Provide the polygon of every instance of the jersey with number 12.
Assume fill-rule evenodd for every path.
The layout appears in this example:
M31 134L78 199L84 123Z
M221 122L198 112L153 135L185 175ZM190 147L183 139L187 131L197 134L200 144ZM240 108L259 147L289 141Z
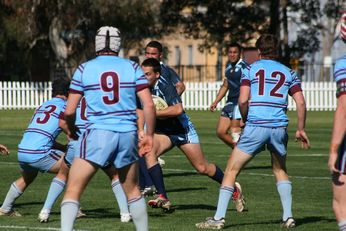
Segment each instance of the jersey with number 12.
M136 108L137 104L136 99L136 92L148 87L148 83L146 78L139 65L129 60L114 56L97 56L96 58L80 65L75 72L70 87L70 93L76 93L83 94L85 98L87 106L87 127L92 128L124 132L133 131L137 129L136 120L137 122Z
M252 125L266 127L286 127L288 124L288 118L286 114L288 103L288 94L292 95L298 91L301 91L301 83L295 72L284 65L276 61L263 59L258 61L257 61L243 71L242 80L242 85L246 85L250 86L251 92L247 122L247 125Z

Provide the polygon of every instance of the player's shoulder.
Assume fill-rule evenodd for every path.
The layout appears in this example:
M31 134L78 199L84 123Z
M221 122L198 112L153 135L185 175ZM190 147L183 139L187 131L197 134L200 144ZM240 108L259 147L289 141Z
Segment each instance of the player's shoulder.
M335 61L335 66L338 67L338 66L342 67L346 67L346 55L344 55L340 57Z

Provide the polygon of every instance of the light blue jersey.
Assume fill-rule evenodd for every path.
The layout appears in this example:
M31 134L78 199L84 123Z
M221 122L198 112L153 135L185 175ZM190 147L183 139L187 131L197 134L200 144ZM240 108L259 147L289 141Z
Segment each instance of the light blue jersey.
M36 109L35 113L32 118L28 127L25 131L22 139L18 147L18 159L20 162L31 163L35 162L49 154L49 150L50 151L56 138L62 131L59 127L59 119L62 115L65 109L66 103L65 99L58 98L54 98L50 100L43 103L40 107Z
M337 94L336 92L337 97L338 97L343 94L346 94L346 55L344 55L344 56L338 59L335 64L334 71L334 78L337 84Z
M336 96L339 97L344 94L346 94L346 55L344 55L344 56L337 60L335 64L334 71L334 78L336 82L337 86L337 91ZM345 135L339 148L338 152L338 156L337 169L341 171L344 175L346 172L346 135Z
M301 83L295 72L277 61L269 60L260 60L243 70L242 81L240 84L250 86L251 90L251 98L249 102L249 108L247 120L247 125L252 125L266 127L287 127L288 123L288 118L286 114L288 102L288 94L292 95L298 91L301 91Z
M137 131L136 98L136 92L149 86L146 78L139 65L128 60L115 56L108 56L102 55L80 65L75 72L70 87L70 92L74 93L84 94L87 105L87 119L88 117L87 127L91 129L95 128L120 132Z

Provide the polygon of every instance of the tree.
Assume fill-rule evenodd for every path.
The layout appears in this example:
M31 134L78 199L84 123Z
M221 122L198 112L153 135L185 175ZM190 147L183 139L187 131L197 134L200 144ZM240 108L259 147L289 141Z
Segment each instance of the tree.
M219 71L222 64L222 59L220 58L222 54L222 50L226 43L235 41L241 43L245 43L254 38L254 32L262 32L267 26L265 21L266 17L265 9L255 2L246 4L245 1L239 0L235 1L221 0L215 0L211 1L205 0L163 0L161 4L160 16L162 24L166 26L163 29L163 33L169 33L179 27L181 27L186 36L195 39L201 39L202 43L199 48L202 52L205 49L210 51L212 47L217 47L219 57L218 62ZM218 79L221 79L221 73L218 73Z
M24 63L28 63L27 70L30 70L30 58L39 43L43 43L53 51L50 55L56 60L57 65L63 68L66 75L70 78L77 64L93 56L94 50L94 38L95 32L101 25L112 25L118 27L121 31L125 56L129 49L140 44L140 41L157 33L159 25L155 16L155 12L157 5L154 0L132 0L126 1L116 0L112 1L106 0L30 0L26 1L18 0L3 0L1 4L0 16L2 23L4 35L1 39L7 43L13 41L17 47L17 56L23 56ZM2 47L5 53L6 48ZM31 74L27 71L28 76Z

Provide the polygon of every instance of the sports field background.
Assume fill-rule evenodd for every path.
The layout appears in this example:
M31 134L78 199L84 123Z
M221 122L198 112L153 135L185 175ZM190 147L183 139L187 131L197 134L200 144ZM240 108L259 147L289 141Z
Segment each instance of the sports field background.
M294 134L296 126L296 112L288 112L290 118L288 154L288 170L293 186L293 211L297 224L296 230L338 230L331 205L332 196L330 175L327 169L328 152L333 116L333 112L307 112L307 131L313 147L309 150L301 150L298 144L294 142ZM176 148L162 156L166 162L163 170L169 198L176 207L176 211L172 214L165 214L159 209L148 208L150 230L168 230L181 231L196 230L195 223L202 221L205 217L213 215L216 207L219 185L205 176L198 175L181 152ZM249 163L239 176L238 180L242 185L247 203L245 211L241 213L236 212L233 204L230 204L226 219L225 230L280 230L281 208L270 164L270 158L268 152L262 152L253 161ZM107 177L100 170L90 183L82 197L81 203L82 209L87 213L87 218L77 220L74 228L82 230L134 230L133 224L121 223L119 217L119 211ZM54 175L50 174L40 174L35 181L17 201L14 208L24 216L20 218L0 217L0 230L59 230L60 224L60 198L53 208L49 224L40 224L37 220L37 216L42 206L51 181ZM10 156L0 157L0 205L3 200L11 183L19 176L19 168L17 163L16 148L32 114L33 110L21 111L8 111L0 110L0 143L5 144L9 147L11 152ZM203 149L208 160L216 162L223 170L231 150L215 136L215 128L219 116L219 112L212 113L207 111L187 111L197 129ZM61 136L59 141L65 141L65 137Z

